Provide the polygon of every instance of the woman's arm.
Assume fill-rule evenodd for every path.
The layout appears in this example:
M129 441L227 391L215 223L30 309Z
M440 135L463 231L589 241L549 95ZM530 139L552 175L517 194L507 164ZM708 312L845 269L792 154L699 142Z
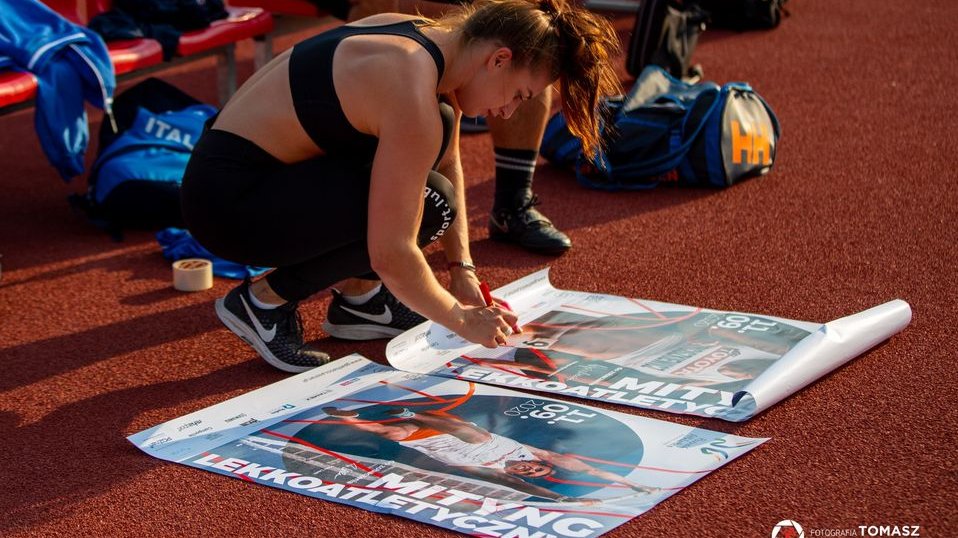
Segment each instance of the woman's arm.
M471 341L496 348L498 338L504 341L504 332L515 319L503 319L503 312L497 308L466 308L440 285L433 274L416 242L423 209L423 195L427 176L441 146L442 126L434 91L429 85L435 83L410 76L410 66L397 65L379 73L380 87L393 88L368 105L377 111L375 120L379 141L371 175L367 240L372 267L399 300L424 316L445 326ZM388 80L402 81L406 84L389 85Z
M395 92L393 106L383 107L379 127L379 143L372 170L368 211L368 247L372 267L398 299L417 312L457 332L463 328L464 314L459 304L436 280L416 243L423 210L423 193L430 166L441 144L442 128L438 111L434 105L430 107L415 96L404 96L405 92Z
M459 124L462 114L458 104L453 95L444 96L455 112L454 123L446 153L442 157L438 170L443 175L452 183L457 211L457 217L449 229L439 240L442 245L448 262L473 262L469 247L468 220L466 209L464 176L461 164L459 145ZM451 283L450 291L463 304L475 306L485 306L479 286L479 279L474 271L458 267L450 268Z

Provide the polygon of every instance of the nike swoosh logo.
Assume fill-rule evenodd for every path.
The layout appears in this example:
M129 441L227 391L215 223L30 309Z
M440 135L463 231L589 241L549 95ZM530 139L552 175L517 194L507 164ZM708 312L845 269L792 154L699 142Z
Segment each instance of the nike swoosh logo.
M508 227L505 223L501 223L493 216L491 216L490 219L495 226L502 232L506 233L510 232Z
M241 301L249 317L252 321L255 329L260 338L266 343L270 343L276 335L276 325L274 324L270 330L266 330L261 324L246 301L242 294L240 294Z
M381 314L371 314L355 310L345 306L341 306L342 309L350 313L359 317L382 325L389 325L393 319L391 311L387 305L384 305L384 312Z

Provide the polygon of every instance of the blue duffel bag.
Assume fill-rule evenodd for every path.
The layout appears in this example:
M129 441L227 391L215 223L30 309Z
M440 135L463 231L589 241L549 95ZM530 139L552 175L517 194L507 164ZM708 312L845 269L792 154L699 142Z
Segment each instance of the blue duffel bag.
M604 101L603 148L592 160L583 157L579 140L569 133L562 112L552 117L547 126L540 153L553 164L574 167L578 181L588 187L609 190L649 189L665 181L690 186L727 187L743 179L768 173L773 165L780 134L780 126L774 113L765 101L747 83L733 82L720 86L712 82L690 84L674 78L658 66L650 65L645 68L628 94Z

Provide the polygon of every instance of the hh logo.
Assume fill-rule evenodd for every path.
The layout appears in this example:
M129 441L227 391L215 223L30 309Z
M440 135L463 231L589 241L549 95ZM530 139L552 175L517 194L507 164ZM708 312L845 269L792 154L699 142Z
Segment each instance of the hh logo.
M746 123L741 124L735 120L731 120L732 151L732 163L737 164L743 164L743 154L745 164L758 165L756 164L771 165L770 146L770 139L767 125L762 125L759 132L752 126Z

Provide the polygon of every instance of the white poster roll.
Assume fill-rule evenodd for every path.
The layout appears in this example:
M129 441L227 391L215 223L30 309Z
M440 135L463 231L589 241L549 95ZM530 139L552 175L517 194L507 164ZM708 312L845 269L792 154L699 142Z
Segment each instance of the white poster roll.
M911 306L903 300L896 299L855 314L826 323L816 332L807 337L735 396L733 403L737 406L742 399L752 398L756 408L752 415L759 413L901 331L910 323L912 316Z

